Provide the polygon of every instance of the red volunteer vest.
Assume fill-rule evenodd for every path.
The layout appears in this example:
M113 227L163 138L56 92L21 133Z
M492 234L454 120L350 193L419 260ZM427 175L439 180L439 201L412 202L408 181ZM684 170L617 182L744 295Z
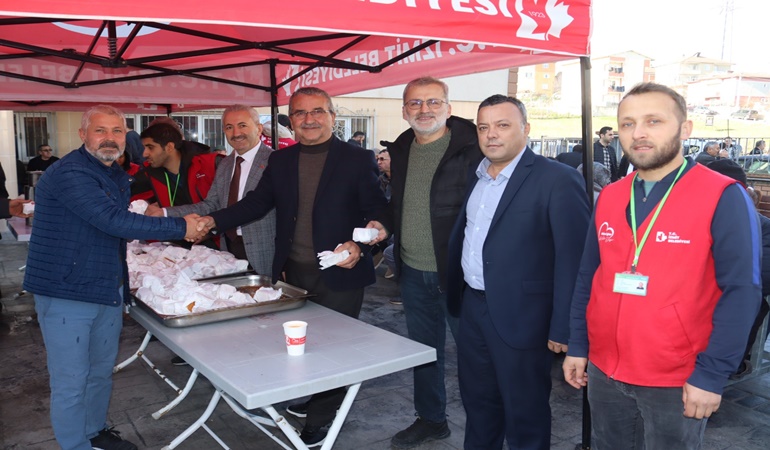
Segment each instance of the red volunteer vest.
M208 153L194 156L191 160L190 166L187 173L187 183L190 196L193 204L203 201L206 197L209 190L213 183L216 171L217 158L222 156L216 153ZM154 177L150 176L154 193L161 207L171 207L168 188L165 182ZM133 196L131 200L144 199L152 198L152 193L144 193Z
M642 250L637 271L650 277L645 297L613 293L614 274L630 270L634 254L633 234L626 218L626 207L630 201L630 191L634 176L628 176L604 189L598 201L595 218L601 262L594 276L587 312L587 322L589 341L589 359L606 374L618 381L641 386L681 387L693 372L697 355L706 349L712 328L712 314L722 292L716 284L711 246L713 241L710 230L715 209L724 189L735 182L700 165L694 165L674 186ZM654 209L636 231L640 242L654 214Z

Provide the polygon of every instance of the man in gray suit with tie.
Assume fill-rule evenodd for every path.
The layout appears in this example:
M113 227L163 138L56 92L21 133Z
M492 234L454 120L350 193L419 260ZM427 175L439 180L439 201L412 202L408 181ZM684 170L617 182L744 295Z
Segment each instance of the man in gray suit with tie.
M273 149L260 142L262 128L257 111L249 106L237 104L225 109L222 116L222 125L228 142L235 150L222 160L218 166L213 184L205 200L199 203L162 209L155 207L148 208L147 215L165 215L172 217L182 217L188 214L194 213L204 216L235 203L249 191L254 190L261 178ZM247 259L254 270L260 274L270 274L274 251L274 240L276 231L275 218L275 211L271 211L267 216L224 234L222 242L222 247L240 259Z

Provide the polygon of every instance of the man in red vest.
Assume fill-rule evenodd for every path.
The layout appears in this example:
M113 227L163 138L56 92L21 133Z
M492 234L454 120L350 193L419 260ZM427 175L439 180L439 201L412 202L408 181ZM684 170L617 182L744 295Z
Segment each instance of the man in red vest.
M573 298L568 353L563 366L566 381L576 388L589 384L588 395L597 450L632 448L642 440L645 448L700 449L707 418L718 409L728 376L738 368L761 298L759 225L753 205L741 185L683 157L681 142L689 137L693 126L686 116L686 101L672 89L653 83L643 83L631 89L618 106L618 129L620 144L638 172L606 187L599 196L594 213L593 232L589 231Z
M202 153L197 146L186 144L178 128L168 123L160 122L147 127L141 134L144 151L143 155L146 160L144 169L137 174L136 186L132 186L134 198L155 199L161 207L167 207L197 203L205 198L213 182L217 163L222 156L216 153Z
M200 144L184 141L179 127L165 121L152 124L141 133L145 161L144 166L135 176L136 180L132 185L132 200L143 199L151 203L156 202L161 207L168 207L198 203L205 199L213 183L218 161L224 157L216 153L202 152ZM206 246L218 249L218 241L209 239L202 242ZM179 242L186 246L190 244Z

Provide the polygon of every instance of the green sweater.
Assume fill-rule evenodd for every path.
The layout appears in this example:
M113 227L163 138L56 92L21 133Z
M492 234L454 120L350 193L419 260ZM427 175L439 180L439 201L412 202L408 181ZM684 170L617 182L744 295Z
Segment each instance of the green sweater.
M432 180L437 168L449 145L451 137L451 130L437 140L424 145L418 144L415 139L411 144L404 192L400 244L401 258L404 263L417 270L435 272L437 268L430 217L430 193Z

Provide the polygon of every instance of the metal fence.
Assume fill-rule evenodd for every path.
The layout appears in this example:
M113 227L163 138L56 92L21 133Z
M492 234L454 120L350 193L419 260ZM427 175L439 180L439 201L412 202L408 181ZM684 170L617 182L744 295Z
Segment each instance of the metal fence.
M553 137L543 136L539 138L530 137L530 141L529 146L535 153L547 157L553 158L562 152L572 151L574 145L582 143L582 139L578 137ZM714 141L721 144L725 138L710 138L692 137L682 141L685 155L698 153L703 150L705 144L710 141ZM755 147L758 142L762 140L768 142L767 148L770 148L770 138L752 137L735 137L731 138L734 143L738 143L741 147L740 155L748 155ZM622 148L616 136L611 144L618 152L618 161L622 155ZM590 145L593 145L594 139Z

